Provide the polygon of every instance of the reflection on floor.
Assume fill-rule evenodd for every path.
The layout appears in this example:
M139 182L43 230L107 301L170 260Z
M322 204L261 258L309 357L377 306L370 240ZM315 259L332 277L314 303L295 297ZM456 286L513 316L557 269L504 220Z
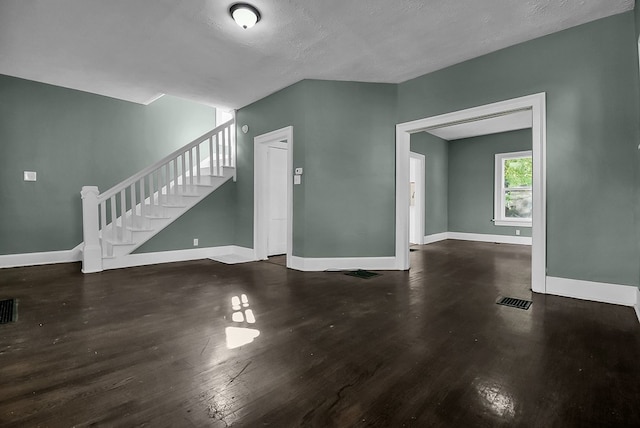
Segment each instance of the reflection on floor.
M640 426L640 326L631 308L530 293L530 247L456 241L445 241L421 247L411 254L412 269L408 272L392 272L364 281L336 272L301 273L266 261L229 266L208 260L143 267L83 275L76 264L0 270L0 299L17 297L21 306L18 322L0 325L0 423L3 427L96 425L100 426L327 427L489 427L500 426L535 427ZM498 294L534 300L528 311L494 304Z

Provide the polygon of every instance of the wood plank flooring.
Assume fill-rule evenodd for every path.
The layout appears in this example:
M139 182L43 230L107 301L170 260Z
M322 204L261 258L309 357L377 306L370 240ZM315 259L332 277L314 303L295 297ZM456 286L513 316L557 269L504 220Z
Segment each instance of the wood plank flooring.
M163 427L532 427L640 426L640 324L631 308L530 293L530 247L444 240L412 251L410 272L379 272L383 275L365 280L334 272L301 273L267 261L228 266L208 260L117 270L88 275L81 274L78 263L0 270L0 298L18 298L18 322L0 325L0 427L142 426ZM259 335L243 346L228 350L227 333L247 331L259 329ZM499 294L534 300L528 311L495 305ZM246 294L248 307L232 308L232 299ZM256 323L247 323L245 310L251 309ZM243 314L244 321L233 320L235 311Z

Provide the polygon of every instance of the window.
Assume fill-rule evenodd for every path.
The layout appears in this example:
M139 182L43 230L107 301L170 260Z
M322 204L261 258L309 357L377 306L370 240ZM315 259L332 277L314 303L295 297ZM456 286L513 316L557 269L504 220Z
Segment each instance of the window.
M524 151L523 152L503 153L495 155L495 171L494 224L498 226L514 226L531 227L532 211L532 151Z

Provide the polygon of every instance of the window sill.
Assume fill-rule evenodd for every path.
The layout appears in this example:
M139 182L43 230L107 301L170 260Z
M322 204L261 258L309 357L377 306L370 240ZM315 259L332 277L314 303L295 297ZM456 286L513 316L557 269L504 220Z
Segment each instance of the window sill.
M523 227L532 227L532 222L530 221L507 220L493 220L495 226L502 226Z

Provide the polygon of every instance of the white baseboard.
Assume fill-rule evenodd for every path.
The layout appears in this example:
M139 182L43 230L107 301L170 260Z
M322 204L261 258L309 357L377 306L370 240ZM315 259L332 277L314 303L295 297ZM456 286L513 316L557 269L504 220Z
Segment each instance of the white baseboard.
M132 254L116 259L103 259L103 270L108 270L121 268L141 266L184 261L198 260L203 259L215 259L219 257L230 256L236 255L241 256L253 255L253 250L246 248L233 245L228 246L210 247L147 253Z
M484 234L453 232L447 232L447 239L461 240L483 242L525 245L532 245L532 237L504 235Z
M395 257L362 257L328 258L305 258L296 256L292 256L290 262L290 268L302 271L326 271L349 270L363 269L368 270L397 270L397 262Z
M433 234L425 236L423 242L425 245L449 239L448 236L448 232L443 232L441 233Z
M457 232L444 232L435 234L424 236L424 244L429 244L449 239L482 242L511 244L526 245L532 245L532 238L530 237L505 235L483 234Z
M249 262L258 260L256 258L254 249L238 246L230 246L226 247L217 247L220 248L225 248L221 252L216 249L215 254L211 255L209 258L215 261L218 261L227 264L236 264Z
M16 254L4 255L0 255L0 268L6 268L26 266L31 266L64 263L77 262L82 260L82 254L81 250L82 244L81 244L70 250Z
M640 288L637 288L636 291L637 291L636 296L636 302L634 307L639 323L640 321Z
M637 312L638 287L632 286L595 282L546 276L546 294L549 294L586 300L635 307Z

